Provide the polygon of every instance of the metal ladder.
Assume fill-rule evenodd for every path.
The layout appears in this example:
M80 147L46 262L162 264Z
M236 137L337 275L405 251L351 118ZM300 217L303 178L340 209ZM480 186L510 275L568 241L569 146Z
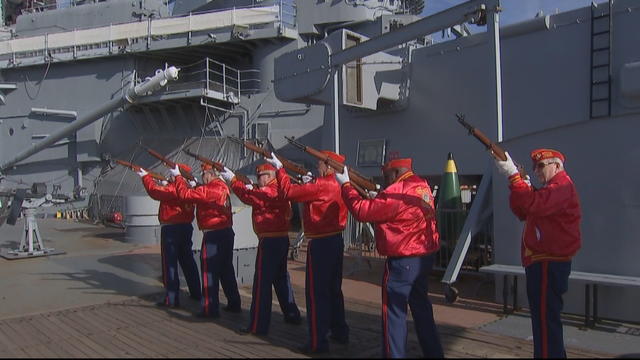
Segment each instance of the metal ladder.
M593 2L591 8L591 18L590 81L591 85L590 92L590 118L606 117L611 115L611 75L612 45L612 4L613 0L608 0L607 5L606 12Z

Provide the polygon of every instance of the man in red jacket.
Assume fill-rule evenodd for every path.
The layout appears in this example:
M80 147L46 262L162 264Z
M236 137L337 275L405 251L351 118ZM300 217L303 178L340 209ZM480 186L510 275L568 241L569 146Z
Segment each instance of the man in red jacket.
M508 177L510 191L510 206L513 212L520 220L525 222L522 239L521 258L526 274L527 292L531 316L535 358L559 358L566 357L564 346L561 318L563 303L562 296L567 290L572 258L581 246L580 224L581 212L577 191L571 179L564 170L565 156L558 151L551 149L536 149L531 154L535 175L543 186L536 190L522 178L508 153L506 161L496 161L496 165L501 173Z
M428 297L428 278L434 263L435 253L441 248L434 215L434 201L430 187L426 180L415 175L412 170L412 159L393 159L386 163L382 169L387 188L372 199L363 199L351 184L346 166L343 173L336 173L336 178L342 187L342 196L349 211L358 221L375 223L376 246L379 253L387 257L382 286L382 329L383 337L382 352L384 357L405 357L407 338L407 303L411 309L419 342L425 357L432 358L444 358L443 351L433 316L432 305Z
M207 317L216 318L220 317L219 308L219 282L227 298L226 311L235 312L241 312L241 302L234 271L233 262L234 233L232 229L232 214L228 188L224 181L218 177L211 165L202 164L204 185L192 189L188 187L178 168L170 169L176 180L176 186L179 199L196 204L196 215L198 226L204 233L201 250L201 263L203 295L202 306L202 313L196 315L200 317Z
M340 188L333 175L333 170L323 161L318 161L319 176L314 181L298 185L292 183L277 157L273 153L271 159L265 159L278 169L276 175L280 192L286 199L303 203L303 220L305 235L309 239L307 247L305 291L309 340L300 350L305 353L323 353L329 351L328 335L332 340L342 344L348 343L349 329L345 319L344 300L341 288L342 282L343 254L344 247L342 233L346 226L347 210L340 195ZM328 151L322 151L336 161L344 163L344 156Z
M158 218L161 225L161 251L163 283L166 290L164 300L158 303L158 306L179 307L180 303L179 299L180 283L178 269L178 262L182 268L189 289L190 297L196 300L201 300L201 293L198 269L193 256L192 245L192 236L193 228L191 224L194 218L194 208L192 204L179 201L174 180L165 184L158 184L143 168L138 173L148 194L152 199L160 201L159 207ZM191 168L183 163L178 165L190 173Z
M289 239L288 235L292 213L290 201L284 199L278 192L278 184L275 176L276 168L269 164L263 164L256 167L258 185L246 184L237 179L232 171L226 168L221 174L224 180L231 183L232 189L242 202L252 206L252 217L254 230L259 240L254 276L249 326L245 328L239 328L238 333L245 334L267 335L269 328L272 304L272 294L271 287L273 286L286 322L296 324L301 322L300 313L294 298L287 267L287 257L289 245Z

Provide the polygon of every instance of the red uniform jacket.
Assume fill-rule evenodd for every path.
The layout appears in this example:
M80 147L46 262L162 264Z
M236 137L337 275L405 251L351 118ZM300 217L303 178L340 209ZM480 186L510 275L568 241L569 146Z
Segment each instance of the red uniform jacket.
M176 184L178 196L180 200L191 202L197 205L196 212L197 222L200 230L219 230L232 226L232 218L231 205L229 197L230 192L225 182L221 179L217 178L206 184L192 189L187 186L186 182L182 176L176 176Z
M252 217L254 230L258 238L288 236L292 213L290 201L286 200L279 194L277 180L274 179L264 187L256 188L252 190L246 189L245 184L234 178L231 185L232 189L241 201L246 204L252 206Z
M152 199L160 201L158 216L158 218L161 224L178 224L191 223L194 218L194 205L190 203L179 201L175 183L170 183L166 186L161 186L149 175L145 175L142 179L143 184L148 194Z
M342 232L346 226L347 214L347 209L340 195L340 187L336 180L334 174L316 178L315 182L299 185L295 184L291 184L290 180L284 169L280 168L276 174L279 185L279 190L283 197L289 200L304 203L303 214L303 222L306 237L313 238L324 237L337 234Z
M564 170L557 174L542 188L535 190L521 179L519 173L510 177L510 206L515 215L521 220L526 221L523 232L521 254L523 266L527 266L533 263L546 260L567 261L576 253L581 246L581 239L580 228L581 212L577 192L572 181Z
M434 215L434 201L430 187L426 180L415 175L411 172L407 172L373 199L363 199L349 182L342 186L342 195L349 210L358 221L365 222L373 222L375 226L375 236L377 249L380 254L391 257L421 256L435 252L440 248L439 236Z

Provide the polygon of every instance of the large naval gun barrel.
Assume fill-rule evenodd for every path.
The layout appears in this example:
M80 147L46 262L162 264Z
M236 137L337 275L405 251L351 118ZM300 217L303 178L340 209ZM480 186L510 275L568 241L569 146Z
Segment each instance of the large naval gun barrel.
M173 66L164 70L158 69L153 77L149 78L142 83L125 91L122 97L116 98L104 104L74 121L66 126L51 134L38 143L33 145L10 160L0 165L0 172L2 172L23 160L39 152L76 131L92 123L108 113L128 102L133 103L141 96L153 91L155 91L164 86L170 80L177 80L179 69Z

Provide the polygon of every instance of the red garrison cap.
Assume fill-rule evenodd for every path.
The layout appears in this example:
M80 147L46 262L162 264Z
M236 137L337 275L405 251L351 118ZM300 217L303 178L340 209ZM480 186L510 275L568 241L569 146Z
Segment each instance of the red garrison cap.
M212 165L206 163L202 163L200 164L201 166L201 170L204 171L209 171L213 170L213 169Z
M398 159L393 159L388 161L383 167L382 170L385 171L394 168L403 168L412 169L412 159L410 158L396 158Z
M272 165L268 163L266 163L256 166L256 173L259 174L269 171L276 171L276 168Z
M191 172L192 170L192 168L188 165L180 163L177 163L178 167L182 169L183 171L187 172Z
M322 152L330 158L343 164L344 164L346 158L344 156L331 151L326 150L322 150Z
M534 164L542 160L546 159L555 158L559 158L563 163L565 162L565 158L563 154L556 150L550 149L537 149L532 151L530 155L532 160Z

